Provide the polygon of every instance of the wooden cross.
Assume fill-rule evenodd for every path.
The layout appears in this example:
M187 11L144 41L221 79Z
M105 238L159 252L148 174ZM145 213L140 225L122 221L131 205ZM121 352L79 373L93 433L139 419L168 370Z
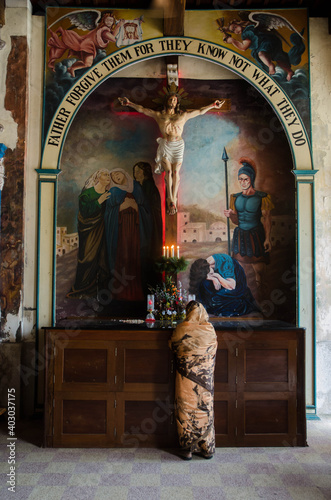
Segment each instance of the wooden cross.
M164 9L164 36L184 36L184 21L186 0L162 0L157 3L161 3ZM178 232L177 217L177 213L174 215L170 215L166 214L165 219L165 245L171 247L172 244L176 245ZM165 56L165 60L167 68L167 83L169 88L172 80L176 79L175 70L175 66L177 69L177 81L176 86L179 87L178 80L179 57L177 55ZM197 101L194 101L194 107L199 108L210 104L210 98L202 98ZM231 107L231 103L228 98L222 107L222 111L229 111Z

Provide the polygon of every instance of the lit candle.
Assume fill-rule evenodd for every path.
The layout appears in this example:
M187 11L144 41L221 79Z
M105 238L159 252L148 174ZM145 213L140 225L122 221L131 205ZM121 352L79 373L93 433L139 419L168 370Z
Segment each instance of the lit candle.
M165 257L166 251L166 249L164 245L163 247L163 257Z
M167 246L166 249L166 257L169 258L169 246Z
M171 248L171 257L174 257L174 245L172 245Z
M177 256L178 260L180 256L179 247L180 246L177 246Z

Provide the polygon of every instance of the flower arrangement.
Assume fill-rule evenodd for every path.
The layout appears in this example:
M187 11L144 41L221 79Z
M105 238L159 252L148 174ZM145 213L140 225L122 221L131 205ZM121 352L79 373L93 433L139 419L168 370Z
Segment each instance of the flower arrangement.
M180 281L177 286L172 277L166 276L165 280L162 284L158 285L154 288L150 288L150 293L154 294L155 300L154 308L155 319L162 321L169 321L173 322L179 320L184 319L185 315L185 307L187 295L186 290L182 290Z

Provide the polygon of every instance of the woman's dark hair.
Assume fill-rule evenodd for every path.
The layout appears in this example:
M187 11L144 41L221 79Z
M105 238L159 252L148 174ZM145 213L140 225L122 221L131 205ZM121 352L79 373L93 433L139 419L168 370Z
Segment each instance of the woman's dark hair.
M199 287L202 281L206 279L210 269L210 266L206 259L200 258L193 262L190 269L189 280L189 293L192 294L198 295Z
M133 167L133 177L135 178L134 172L135 168L136 167L141 168L139 169L143 170L144 175L144 179L149 179L153 178L152 168L150 164L147 162L139 161L141 162L137 162Z

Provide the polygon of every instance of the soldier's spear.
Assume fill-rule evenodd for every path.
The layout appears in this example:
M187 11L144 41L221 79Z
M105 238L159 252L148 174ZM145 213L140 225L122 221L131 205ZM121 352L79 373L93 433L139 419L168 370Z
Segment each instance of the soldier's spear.
M226 197L226 209L228 210L229 209L229 205L228 186L228 179L227 162L229 158L226 151L225 146L223 150L222 160L224 161L225 171L225 177ZM228 255L230 255L231 254L230 249L230 220L227 216L227 226L228 246Z

